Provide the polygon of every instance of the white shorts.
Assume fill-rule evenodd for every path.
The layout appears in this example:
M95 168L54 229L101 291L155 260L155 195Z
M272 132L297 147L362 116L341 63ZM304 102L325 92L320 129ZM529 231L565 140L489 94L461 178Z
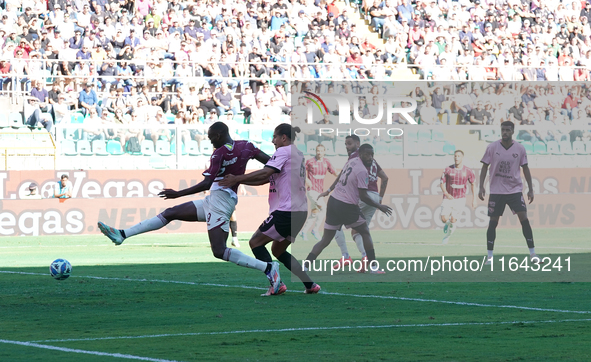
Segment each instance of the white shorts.
M222 190L214 190L209 193L211 194L202 199L193 201L197 210L197 216L199 221L205 221L207 224L207 229L210 230L218 227L222 228L225 232L229 232L229 221L235 209L238 200L234 198L227 192Z
M466 198L450 199L445 198L442 203L442 210L441 215L446 216L450 215L457 220L462 211L465 206L466 202Z
M326 198L322 198L318 199L318 196L321 194L318 192L313 190L309 190L308 192L307 190L307 196L311 210L317 209L321 209L322 211L326 211Z
M376 207L369 205L362 201L359 201L359 206L364 217L367 223L367 225L369 225L377 209ZM378 192L372 191L368 191L367 193L369 197L373 200L378 203L380 203L380 197Z

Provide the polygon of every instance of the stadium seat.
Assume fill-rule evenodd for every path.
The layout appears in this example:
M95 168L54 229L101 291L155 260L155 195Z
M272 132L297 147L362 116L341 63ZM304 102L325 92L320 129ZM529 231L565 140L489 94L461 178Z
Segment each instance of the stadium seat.
M389 146L387 143L383 142L378 142L378 143L375 148L375 154L378 155L387 155L389 152ZM344 145L343 146L344 148Z
M431 131L432 130L428 130L422 129L418 131L418 141L421 143L425 141L431 141L432 138Z
M166 167L166 163L164 159L161 155L155 154L153 154L150 158L149 163L151 168L156 169L165 169Z
M528 141L523 141L525 142L521 142L521 143L524 147L527 153L529 154L533 153L533 145L532 143Z
M105 156L109 155L109 154L106 149L106 142L103 140L95 140L93 141L92 142L92 149L95 155L100 156Z
M61 150L64 155L71 156L75 156L79 154L76 150L76 145L74 141L67 139L61 141Z
M272 140L274 131L265 129L266 130L262 130L261 139L265 142L271 142Z
M444 151L445 143L445 142L441 140L439 141L433 141L432 144L433 153L436 155L440 156L444 156L448 154Z
M336 155L334 148L334 143L331 141L323 141L322 144L325 148L326 152L325 151L326 156L332 156Z
M410 141L416 141L418 140L417 131L415 130L411 130L413 131L404 132L405 135L406 133L406 139Z
M8 119L4 113L0 113L0 128L6 127L10 126L9 125Z
M201 155L201 154L198 143L196 140L189 140L187 144L187 150L188 154L192 156L196 156Z
M402 155L403 151L402 142L392 142L390 145L390 154L397 155Z
M249 140L249 130L247 129L242 129L241 131L237 132L236 132L239 139L244 140Z
M77 151L80 155L87 156L92 156L93 154L90 142L86 140L79 140L77 143Z
M84 119L85 118L83 114L79 113L76 113L72 115L72 123L79 124L83 123Z
M449 155L453 155L454 154L456 150L456 146L455 145L448 142L445 142L445 144L443 148L443 151Z
M23 125L23 119L21 113L17 112L13 112L9 114L8 121L10 126L15 127L22 127Z
M176 154L176 141L173 140L170 144L170 151L172 154ZM187 153L185 147L185 146L182 142L181 145L181 155L186 155Z
M156 143L156 148L155 152L160 155L163 156L169 156L173 154L170 151L170 144L168 141L164 140L158 140Z
M555 140L550 140L552 141L548 141L546 145L547 147L547 153L549 154L553 154L558 155L562 154L559 149L558 141L557 143Z
M547 154L547 150L546 145L543 141L539 141L535 143L534 144L534 150L533 152L534 154L545 155Z
M141 144L141 151L143 155L148 156L152 156L154 153L154 142L151 140L143 140Z
M106 147L106 150L109 154L114 155L120 155L124 153L122 149L121 145L119 141L112 140L108 140Z
M481 140L483 140L487 142L493 142L497 140L499 138L495 135L495 131L493 130L482 130L480 134L481 136Z
M243 124L245 123L245 116L242 114L238 114L234 116L233 119L236 123Z
M306 145L307 149L307 153L310 155L315 155L316 151L316 146L317 148L318 142L316 141L308 141Z
M419 143L416 141L411 141L406 143L406 150L408 155L413 156L418 156L419 154Z
M577 140L572 143L572 148L573 152L580 155L583 155L587 154L586 150L585 149L585 145L583 141Z
M439 130L432 130L432 140L435 141L444 141L444 136L443 131Z
M433 151L433 145L432 141L419 141L417 146L420 151L420 154L424 156L432 156L434 152Z
M275 146L270 142L262 142L261 147L260 145L260 150L265 153L269 155L273 155L271 154L275 153Z
M201 143L201 153L206 156L211 156L213 152L213 146L209 140L202 140Z
M561 141L559 144L560 153L564 154L565 155L574 155L575 153L573 150L572 145L570 141Z
M250 129L249 132L249 136L248 140L252 142L256 142L258 143L262 142L262 132L260 128L258 129ZM266 141L271 141L270 139Z

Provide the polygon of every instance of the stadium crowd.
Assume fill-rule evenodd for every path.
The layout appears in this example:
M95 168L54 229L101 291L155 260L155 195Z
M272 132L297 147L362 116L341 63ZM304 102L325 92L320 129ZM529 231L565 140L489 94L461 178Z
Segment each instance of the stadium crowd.
M186 2L159 0L0 0L0 85L7 95L6 90L27 92L31 96L30 115L34 115L32 122L58 123L71 121L74 110L82 114L85 122L112 122L124 124L135 122L209 124L223 118L263 125L277 125L291 110L292 80L319 81L392 80L398 69L413 69L424 78L433 80L570 81L587 82L591 63L591 4L581 1L449 1L369 0L339 4L334 0L231 0ZM490 124L510 116L522 122L514 112L492 117L499 111L492 102L467 102L480 98L479 92L503 93L500 87L478 86L441 89L423 87L417 92L428 106L418 112L423 122ZM532 94L517 89L526 120L534 122L539 119L561 122L552 114L558 114L569 122L590 116L586 86L574 86L575 93L560 88L560 92L534 85ZM359 18L357 8L386 40L385 44L373 44L359 33L353 18ZM550 107L541 106L533 99L537 95L557 103ZM369 92L372 86L353 88ZM547 95L561 95L559 101Z

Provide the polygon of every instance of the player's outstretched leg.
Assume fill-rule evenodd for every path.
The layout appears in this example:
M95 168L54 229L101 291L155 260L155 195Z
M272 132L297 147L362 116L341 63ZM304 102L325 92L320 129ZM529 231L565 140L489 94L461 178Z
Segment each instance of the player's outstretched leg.
M488 252L487 259L485 265L489 265L492 263L494 244L496 237L496 228L498 224L499 217L497 216L498 217L491 216L490 218L489 225L487 231L487 254Z
M304 285L306 294L315 294L319 292L321 288L318 284L314 283L308 275L303 269L300 263L286 250L290 243L285 240L281 242L273 241L272 248L273 255L289 270L294 274L301 280Z
M237 222L235 214L235 212L230 219L229 225L232 236L232 240L231 245L239 249L240 245L238 238L237 229Z
M336 242L339 247L341 251L342 256L334 270L340 270L345 268L345 266L352 264L352 260L348 252L348 247L347 249L345 235L341 227L340 229L336 231L335 238Z
M444 227L444 231L445 235L442 241L443 245L448 243L451 236L455 231L457 227L456 226L455 224L457 220L452 216L447 221Z
M136 235L160 229L172 221L176 220L192 222L199 221L198 218L195 204L191 201L167 209L157 216L144 220L137 224L127 229L116 229L107 225L102 222L98 222L99 230L106 236L116 245L121 245L126 238Z

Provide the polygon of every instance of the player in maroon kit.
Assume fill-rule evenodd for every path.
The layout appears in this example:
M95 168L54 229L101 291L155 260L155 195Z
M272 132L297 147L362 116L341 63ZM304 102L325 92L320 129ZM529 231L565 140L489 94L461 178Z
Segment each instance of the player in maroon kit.
M457 220L465 205L466 201L467 184L469 183L472 196L473 196L472 207L476 209L477 201L474 190L475 184L475 173L470 169L462 164L464 152L460 150L456 150L454 154L454 165L447 166L442 174L440 186L444 196L442 204L441 220L445 223L444 230L445 235L442 242L446 244L456 228L454 224Z
M306 182L307 190L307 196L311 208L311 212L300 234L303 240L306 240L306 234L310 229L313 236L318 240L320 239L318 236L319 231L317 229L319 222L322 218L322 214L326 208L326 204L324 200L317 197L324 191L324 180L327 173L337 176L336 172L329 160L325 156L325 146L319 144L316 148L316 156L306 161L305 165L307 176Z
M231 139L227 125L221 122L215 122L208 130L208 137L215 149L210 159L210 167L203 173L204 179L198 184L183 190L164 189L158 195L166 199L173 199L210 190L210 194L204 199L187 202L167 209L153 218L142 221L128 229L120 230L110 227L99 221L98 226L101 232L117 245L122 244L125 239L135 235L160 229L172 221L176 220L193 222L197 221L206 222L212 251L216 258L232 262L238 265L260 270L266 274L276 293L280 286L279 264L275 262L263 262L234 249L225 247L229 232L229 221L237 203L237 183L231 187L220 186L219 181L229 174L244 175L247 162L252 158L264 164L271 158L251 143L243 140L235 141Z

